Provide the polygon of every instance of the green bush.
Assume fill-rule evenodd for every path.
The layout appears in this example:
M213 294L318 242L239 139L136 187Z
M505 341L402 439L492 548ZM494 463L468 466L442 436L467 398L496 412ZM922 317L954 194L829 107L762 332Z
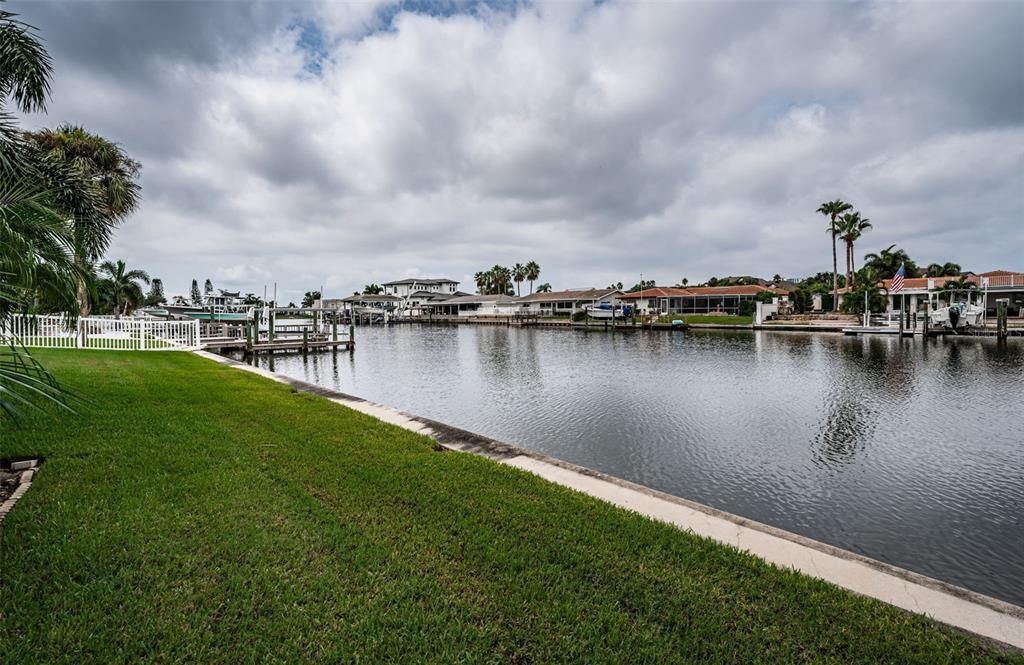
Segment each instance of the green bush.
M757 300L743 300L738 304L737 314L740 316L751 316L755 313Z

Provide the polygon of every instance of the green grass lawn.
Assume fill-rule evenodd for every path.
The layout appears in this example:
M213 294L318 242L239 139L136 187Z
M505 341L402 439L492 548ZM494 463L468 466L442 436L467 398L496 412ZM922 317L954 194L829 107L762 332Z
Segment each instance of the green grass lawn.
M477 456L435 450L432 441L279 384L184 353L50 351L36 354L69 387L90 400L78 415L33 416L16 430L3 423L0 455L45 455L46 461L30 490L2 525L2 584L0 590L0 658L6 663L355 661L514 662L930 663L1024 662L930 621L812 580Z
M741 325L751 325L753 321L753 316L723 315L712 315L680 314L678 315L669 315L659 317L659 322L666 323L671 323L672 320L682 319L688 324Z

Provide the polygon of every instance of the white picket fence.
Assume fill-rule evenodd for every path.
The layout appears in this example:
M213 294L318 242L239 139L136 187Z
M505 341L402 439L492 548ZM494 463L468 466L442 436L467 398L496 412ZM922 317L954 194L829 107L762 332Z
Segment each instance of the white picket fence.
M176 321L124 318L96 317L82 317L70 325L66 317L55 315L13 315L4 322L0 322L0 337L5 341L12 339L26 347L39 348L71 348L113 350L140 350L145 351L168 350L195 350L200 348L200 325L198 320Z

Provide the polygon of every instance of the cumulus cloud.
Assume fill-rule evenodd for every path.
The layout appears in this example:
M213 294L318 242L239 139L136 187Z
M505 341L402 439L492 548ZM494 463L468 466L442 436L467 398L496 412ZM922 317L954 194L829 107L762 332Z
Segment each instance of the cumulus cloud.
M467 277L490 265L536 259L555 287L633 281L640 271L665 283L724 274L804 275L828 269L831 251L817 204L838 195L852 201L876 226L861 242L864 252L897 242L921 262L956 260L968 268L1023 267L1024 77L1017 37L1024 27L1022 5L587 3L397 5L390 3L10 3L40 28L58 65L50 116L25 119L32 126L75 120L117 140L143 162L144 208L122 228L112 251L162 277L170 290L186 290L191 278L214 274L225 286L255 291L275 280L290 298L323 284L342 295L369 282L409 276Z

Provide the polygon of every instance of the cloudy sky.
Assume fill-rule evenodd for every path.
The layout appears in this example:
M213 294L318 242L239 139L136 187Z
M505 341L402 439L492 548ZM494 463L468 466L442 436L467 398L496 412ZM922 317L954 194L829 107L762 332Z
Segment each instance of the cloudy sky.
M535 259L555 288L634 283L641 272L663 284L729 274L802 275L830 269L830 244L816 206L834 196L851 201L876 227L861 240L858 255L896 242L920 262L955 260L970 270L1024 267L1024 3L903 4L825 3L413 2L13 2L6 6L38 27L57 65L49 114L24 118L30 128L76 122L121 143L143 163L143 206L121 230L111 253L164 279L168 292L185 292L193 277L256 293L276 281L285 300L323 284L327 295L346 295L363 284L411 276L450 276L469 290L476 270Z

